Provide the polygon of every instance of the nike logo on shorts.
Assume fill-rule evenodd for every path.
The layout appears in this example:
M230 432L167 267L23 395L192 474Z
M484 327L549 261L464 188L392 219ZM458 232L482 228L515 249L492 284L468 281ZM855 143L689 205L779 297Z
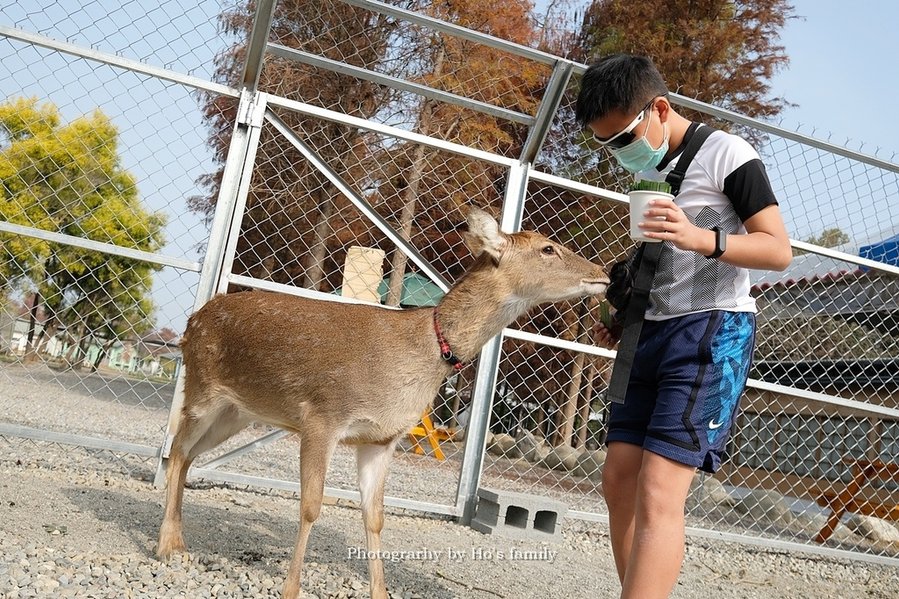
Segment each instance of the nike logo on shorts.
M708 427L711 431L717 429L722 426L723 422L720 422L716 423L713 419L711 422L710 420Z

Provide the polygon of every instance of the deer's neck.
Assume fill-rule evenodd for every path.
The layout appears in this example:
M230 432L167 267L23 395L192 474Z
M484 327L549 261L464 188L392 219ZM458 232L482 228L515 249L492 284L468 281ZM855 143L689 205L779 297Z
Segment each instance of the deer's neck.
M520 316L531 308L530 303L511 295L501 282L491 281L478 281L481 277L476 273L471 273L445 296L437 308L441 330L454 353L462 362L468 362L475 358L484 344Z

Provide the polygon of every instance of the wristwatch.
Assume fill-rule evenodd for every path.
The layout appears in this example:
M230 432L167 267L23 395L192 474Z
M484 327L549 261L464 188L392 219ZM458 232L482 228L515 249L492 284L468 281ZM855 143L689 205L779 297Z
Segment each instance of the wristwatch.
M727 233L719 227L714 227L711 229L715 234L715 249L713 253L705 256L709 259L715 259L721 256L726 251L726 243Z

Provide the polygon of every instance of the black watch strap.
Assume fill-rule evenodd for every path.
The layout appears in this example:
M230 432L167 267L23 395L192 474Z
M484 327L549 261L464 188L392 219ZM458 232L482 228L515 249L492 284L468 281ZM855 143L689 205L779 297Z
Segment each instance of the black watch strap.
M719 227L714 227L711 229L715 234L715 249L713 253L705 256L709 259L715 259L721 256L726 251L726 243L727 233Z

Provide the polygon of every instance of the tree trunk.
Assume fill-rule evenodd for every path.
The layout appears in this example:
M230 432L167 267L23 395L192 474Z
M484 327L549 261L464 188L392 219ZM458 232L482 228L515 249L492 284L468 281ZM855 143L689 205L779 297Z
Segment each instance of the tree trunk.
M71 365L72 362L78 350L78 341L81 335L81 331L85 325L81 324L73 333L68 332L72 329L68 328L66 330L66 338L65 342L68 346L64 353L64 359L67 364Z
M32 344L30 341L26 349L26 353L23 359L24 362L31 362L36 361L44 341L46 330L46 324L38 334L36 341Z
M319 290L324 277L324 264L327 254L327 240L330 228L330 221L334 211L333 192L330 183L325 183L319 192L318 219L314 229L314 238L303 287L314 290Z
M585 361L587 356L582 352L578 352L573 362L570 382L567 388L564 403L561 410L560 427L559 433L560 437L559 444L571 444L574 428L574 422L583 374ZM589 332L588 327L584 326L587 313L587 301L581 301L578 306L575 327L575 341L581 343L586 342Z
M576 433L575 447L585 447L588 433L588 427L592 401L593 389L593 382L596 372L595 360L591 360L591 363L587 370L581 406L579 415L580 419L580 423Z
M78 369L83 361L83 344L87 336L87 325L82 321L79 325L75 334L71 336L71 345L66 354L65 360L72 369Z
M55 317L51 317L48 321L46 321L39 337L38 342L36 345L35 354L47 353L45 348L57 333L59 327L58 322Z
M462 393L464 389L471 389L473 374L473 369L468 368L460 371L456 379L451 407L451 418L449 424L450 428L456 428L458 424L458 416L460 412ZM467 408L470 410L472 401L469 399Z
M424 158L424 145L419 144L414 151L412 174L405 195L405 200L400 218L400 235L407 241L411 239L413 218L416 210L418 189L425 163ZM408 256L397 246L392 252L389 283L386 304L390 306L397 306L401 305L404 278Z
M35 361L37 357L34 341L34 337L36 326L36 320L41 301L40 291L35 291L32 300L32 305L29 311L29 328L25 352L23 359L25 363Z
M565 442L561 434L561 430L563 422L563 409L564 405L559 403L559 395L563 390L557 389L551 396L550 407L551 413L548 417L548 438L552 446L559 446Z
M419 188L426 163L426 145L418 144L413 152L412 168L405 194L405 199L400 218L400 234L405 240L410 240L412 233L412 225L416 209ZM386 304L390 306L399 306L401 302L404 277L408 258L400 248L395 248L392 254L390 277ZM422 105L419 123L419 133L426 136L430 134L432 116L435 103L429 100L425 100ZM444 51L441 47L436 60L434 74L436 78L441 75L444 55Z
M91 372L95 374L98 370L99 366L102 361L106 356L109 350L115 342L115 338L109 340L104 344L101 347L96 358L91 366Z
M545 402L546 398L535 392L534 397L537 402L538 407L535 417L535 430L544 440L549 440L549 429L547 413Z
M90 335L87 326L83 327L81 337L78 343L78 352L75 360L71 367L75 370L80 370L83 366L85 360L87 356L89 347Z

